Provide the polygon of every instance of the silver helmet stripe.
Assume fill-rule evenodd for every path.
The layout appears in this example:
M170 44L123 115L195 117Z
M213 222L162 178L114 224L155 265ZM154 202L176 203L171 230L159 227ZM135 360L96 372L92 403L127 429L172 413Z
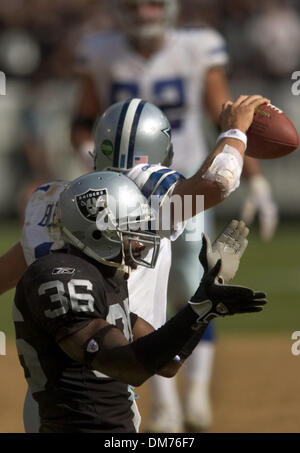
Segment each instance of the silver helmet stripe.
M130 147L130 143L132 150L132 156L133 154L133 148L134 140L132 140L133 131L136 132L137 124L137 115L140 116L141 111L138 106L143 102L141 99L132 99L129 104L123 124L122 133L121 132L120 150L119 157L118 168L128 168L128 162Z
M131 131L130 136L128 152L127 167L128 168L129 168L133 167L135 163L134 160L134 155L136 140L136 136L139 124L140 124L140 119L143 109L146 104L146 101L141 101L138 106L133 122Z

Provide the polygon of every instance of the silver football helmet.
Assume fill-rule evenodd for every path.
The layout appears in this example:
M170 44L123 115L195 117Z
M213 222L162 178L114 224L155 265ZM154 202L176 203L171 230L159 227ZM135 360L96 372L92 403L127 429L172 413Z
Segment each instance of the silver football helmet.
M150 232L148 227L155 217L147 201L135 183L124 175L116 172L106 171L102 172L95 172L84 175L69 183L61 194L58 204L60 224L65 241L72 244L90 257L105 265L115 267L128 274L130 269L125 264L125 243L131 259L136 264L151 268L155 266L159 251L160 239L158 235ZM132 241L137 241L146 247L147 257L136 258L132 249ZM112 261L120 255L121 262Z
M120 170L124 170L129 169L140 163L159 164L166 166L170 166L173 156L173 148L171 140L171 127L169 121L161 110L157 107L149 102L144 101L140 99L131 99L124 102L119 102L109 107L99 119L96 124L94 132L95 143L94 156L94 164L95 170L102 170L106 168L112 168Z
M114 3L115 13L119 25L130 38L140 40L148 40L150 41L158 37L163 36L165 29L174 25L178 14L178 0L116 0ZM161 18L142 21L140 16L137 13L137 8L144 3L155 3L163 5L163 13Z

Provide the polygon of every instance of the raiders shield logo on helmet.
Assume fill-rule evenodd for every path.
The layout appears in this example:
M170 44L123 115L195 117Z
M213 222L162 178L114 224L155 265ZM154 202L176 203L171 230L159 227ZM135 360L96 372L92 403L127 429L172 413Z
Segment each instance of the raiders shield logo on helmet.
M102 211L107 205L107 189L100 189L98 190L91 189L81 194L76 196L76 203L79 210L83 217L92 222L96 221L98 213Z

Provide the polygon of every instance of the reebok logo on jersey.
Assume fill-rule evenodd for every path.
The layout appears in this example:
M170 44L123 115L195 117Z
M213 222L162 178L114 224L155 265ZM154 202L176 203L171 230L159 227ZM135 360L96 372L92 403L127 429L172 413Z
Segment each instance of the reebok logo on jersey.
M99 346L97 342L93 339L91 339L88 344L87 347L87 352L90 353L95 353L99 350Z
M75 269L74 268L70 268L58 267L59 268L54 268L52 272L52 275L56 275L63 274L71 275L75 273Z

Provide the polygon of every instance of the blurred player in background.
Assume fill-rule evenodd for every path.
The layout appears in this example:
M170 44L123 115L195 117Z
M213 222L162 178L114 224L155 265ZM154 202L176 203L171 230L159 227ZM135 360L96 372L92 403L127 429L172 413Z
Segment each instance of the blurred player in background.
M222 104L230 97L224 67L228 61L224 40L217 32L209 28L172 30L178 11L177 0L122 0L113 3L113 13L118 21L120 32L94 33L84 39L79 48L77 68L81 76L81 88L77 114L73 121L72 140L84 162L88 152L94 146L90 143L92 126L97 115L114 102L140 96L158 105L166 114L171 124L174 153L172 168L187 177L191 176L204 160L207 153L203 123L205 111L217 125ZM214 354L213 331L211 327L206 333L204 340L187 363L185 369L187 374L184 417L181 410L175 382L158 377L152 380L152 391L153 411L147 430L155 432L177 432L183 430L183 421L194 431L206 429L211 425L212 417L209 396L209 388ZM258 209L262 236L267 239L271 237L276 225L276 209L272 200L269 185L261 173L257 161L248 158L244 168L244 174L249 180L249 192L241 215L250 221ZM174 306L186 299L194 287L200 271L197 259L198 251L197 242L187 241L184 234L172 249L173 256L168 295L170 304ZM214 225L211 211L205 213L205 230L212 236Z

